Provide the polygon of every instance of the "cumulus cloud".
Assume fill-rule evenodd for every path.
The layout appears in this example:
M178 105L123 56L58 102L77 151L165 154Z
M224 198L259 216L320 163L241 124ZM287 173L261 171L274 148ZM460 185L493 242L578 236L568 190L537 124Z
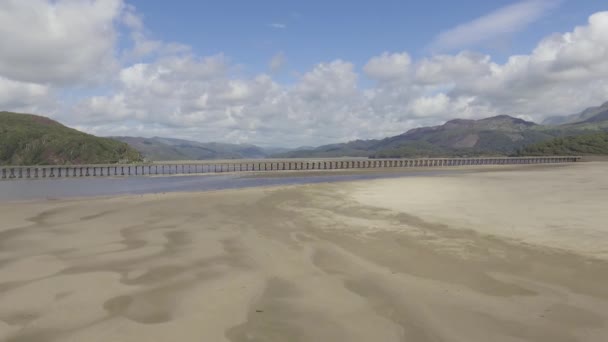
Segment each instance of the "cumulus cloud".
M450 94L473 96L507 114L523 114L539 119L549 114L563 114L579 110L586 105L604 102L608 97L607 89L608 63L608 41L607 36L608 12L600 12L590 16L588 25L577 27L571 32L551 35L540 42L531 54L511 56L505 64L498 64L492 61L490 57L467 53L456 55L437 56L420 62L417 74L418 80L431 84L451 85L452 89Z
M47 111L55 105L51 92L52 93L48 86L32 83L14 81L6 78L0 77L0 110L5 109L10 109L23 112L36 111L46 107Z
M389 54L388 52L385 52L379 56L371 58L364 67L363 69L366 75L371 78L380 81L392 81L406 78L410 70L411 60L410 56L406 52Z
M116 37L115 20L121 13L124 5L121 0L102 0L80 1L60 0L56 1L34 0L4 0L0 4L0 75L16 81L57 84L73 84L81 82L98 80L105 72L117 67L113 56Z
M279 52L269 63L269 72L245 76L238 64L223 54L199 56L188 46L152 39L136 9L117 0L77 1L10 0L0 3L0 39L7 37L9 30L14 36L7 41L23 40L24 45L0 44L0 109L19 109L52 116L81 129L100 135L172 136L203 141L237 142L288 146L315 145L361 138L379 138L400 133L418 126L438 124L453 118L477 118L505 114L540 120L549 115L573 113L608 100L608 12L600 12L591 16L586 24L567 32L546 37L528 54L516 55L499 64L488 55L466 50L451 54L440 54L414 60L406 51L378 53L360 67L343 58L320 62L299 74L291 84L282 84L271 76L285 64L285 56ZM7 26L16 24L13 17L32 22L32 32L15 33ZM118 32L133 44L117 43ZM34 14L25 10L24 3L38 9ZM68 101L60 96L64 91L73 94ZM92 82L101 86L97 88L85 88ZM361 78L373 80L372 84L361 83ZM15 48L7 51L7 45Z
M516 3L500 8L495 11L466 23L461 24L449 30L440 33L430 45L431 49L436 50L450 50L456 48L462 48L469 47L480 42L484 42L496 37L511 33L518 32L541 17L550 9L557 6L563 0L523 0Z
M550 36L540 42L530 54L513 56L500 65L489 56L469 51L453 54L437 55L414 61L406 52L384 53L370 58L362 69L366 76L379 82L371 88L361 88L356 66L351 62L340 60L320 63L301 75L295 84L286 86L274 81L271 76L263 74L249 78L237 77L230 71L236 68L223 54L202 58L191 55L164 57L150 63L138 63L123 68L119 74L120 84L114 94L87 99L78 106L81 119L96 127L106 127L115 121L135 122L134 127L149 127L152 132L160 132L198 140L216 140L292 146L318 144L361 138L376 138L399 133L416 126L438 124L453 118L479 118L501 114L506 114L539 120L548 115L573 113L589 105L601 103L608 98L608 47L607 36L608 12L591 15L587 25L578 27L570 32Z

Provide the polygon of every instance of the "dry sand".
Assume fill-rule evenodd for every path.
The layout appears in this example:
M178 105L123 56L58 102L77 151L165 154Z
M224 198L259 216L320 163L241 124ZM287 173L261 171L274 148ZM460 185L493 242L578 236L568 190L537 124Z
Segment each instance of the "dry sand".
M572 166L484 172L436 177L419 177L343 183L223 191L195 194L174 194L0 204L0 341L431 341L607 341L608 328L608 163L585 163Z

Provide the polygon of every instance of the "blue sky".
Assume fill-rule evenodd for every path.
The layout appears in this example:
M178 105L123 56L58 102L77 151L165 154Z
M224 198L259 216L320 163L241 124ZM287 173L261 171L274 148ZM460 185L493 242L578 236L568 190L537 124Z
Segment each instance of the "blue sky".
M608 3L598 0L392 1L233 1L62 0L0 0L0 103L0 109L47 115L73 127L98 135L162 136L197 140L293 147L392 136L420 126L438 125L455 118L474 119L505 114L537 122L551 116L571 114L608 101Z
M266 71L269 59L281 50L288 58L288 70L307 70L321 61L344 59L362 66L370 57L385 51L407 51L414 57L423 57L435 52L428 46L438 34L516 2L507 0L413 1L386 0L370 1L335 0L331 1L312 0L308 1L233 1L211 1L179 0L169 2L136 0L131 2L144 17L146 25L154 37L167 41L182 42L191 45L198 54L207 55L222 53L245 65L247 71L254 73ZM585 22L589 14L608 7L602 0L546 1L556 4L528 25L512 34L495 37L490 41L463 47L490 54L500 62L512 54L528 53L540 39L552 33L559 32ZM447 49L448 53L459 49Z

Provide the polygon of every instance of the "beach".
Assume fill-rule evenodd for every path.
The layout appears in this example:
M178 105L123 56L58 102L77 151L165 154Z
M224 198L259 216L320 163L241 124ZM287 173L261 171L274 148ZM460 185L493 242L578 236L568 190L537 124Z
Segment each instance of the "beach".
M483 168L464 173L330 183L260 187L214 191L5 202L0 205L0 342L64 341L464 341L606 341L608 325L608 162L588 162L538 167Z

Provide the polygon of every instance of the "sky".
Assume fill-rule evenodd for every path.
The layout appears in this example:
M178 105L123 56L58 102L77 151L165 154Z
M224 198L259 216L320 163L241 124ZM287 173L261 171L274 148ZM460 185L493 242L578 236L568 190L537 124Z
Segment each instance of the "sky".
M0 109L48 116L72 127L101 136L157 136L269 146L295 147L392 136L416 127L441 124L455 118L475 119L504 114L538 122L549 116L571 114L608 101L608 4L601 0L502 0L346 1L226 0L222 1L76 0L0 0Z

